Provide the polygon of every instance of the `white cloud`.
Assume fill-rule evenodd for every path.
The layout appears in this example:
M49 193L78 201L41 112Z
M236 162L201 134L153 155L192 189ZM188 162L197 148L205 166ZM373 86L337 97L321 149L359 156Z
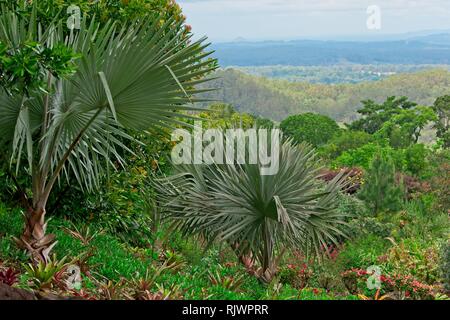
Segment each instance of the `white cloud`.
M194 32L208 35L213 39L231 39L241 36L251 38L297 38L309 35L357 34L366 32L365 23L367 17L366 10L369 5L378 5L382 11L383 22L382 33L396 33L426 29L450 29L450 0L445 0L178 0L188 18L188 23L192 24Z
M450 5L448 0L182 0L178 2L187 7L193 7L220 10L227 9L248 10L253 12L263 10L277 11L282 10L300 10L304 12L317 11L346 11L359 10L362 8L366 8L370 5L377 5L388 10L407 10L412 8L419 9L431 9L437 11L444 9L449 9Z

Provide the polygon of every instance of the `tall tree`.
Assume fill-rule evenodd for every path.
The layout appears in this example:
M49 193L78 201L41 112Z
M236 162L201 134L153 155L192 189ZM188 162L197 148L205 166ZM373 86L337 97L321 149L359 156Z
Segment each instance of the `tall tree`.
M397 185L395 179L396 169L393 161L388 154L379 153L374 156L369 169L367 171L366 183L364 184L362 189L359 194L362 199L366 201L373 211L376 214L383 210L388 211L395 211L400 209L403 199L403 191L401 187Z
M437 113L437 119L435 123L434 127L437 131L437 137L441 139L443 143L444 148L450 148L450 95L447 95L437 98L433 106L433 110Z
M65 29L65 19L56 19L49 23L40 23L35 9L30 15L21 15L12 10L5 8L0 14L0 38L9 73L3 76L14 81L4 82L0 93L0 139L17 173L24 167L32 179L31 198L23 191L26 202L25 227L23 235L16 241L28 250L35 261L46 261L50 251L55 244L55 235L46 234L46 207L49 196L58 181L72 177L85 189L90 190L98 187L100 178L107 168L125 163L120 151L125 150L130 152L126 141L133 138L126 133L126 129L141 130L151 127L169 127L186 114L180 111L194 109L187 104L196 101L192 97L197 91L194 86L205 81L204 76L215 68L206 58L204 39L193 42L180 27L182 23L169 18L161 25L161 19L152 15L121 27L110 21L100 26L93 20L88 23L84 18L79 28L67 39ZM19 64L8 64L9 59L18 59ZM32 68L23 67L23 63L31 63Z
M416 103L409 101L407 97L402 97L398 98L394 96L387 98L387 100L381 104L379 104L372 100L368 100L362 101L363 107L357 111L362 117L362 118L350 124L349 127L353 130L365 131L370 134L373 134L382 128L383 124L388 121L394 116L398 114L403 110L407 110L416 107Z
M380 137L389 139L391 146L398 148L402 148L407 147L418 142L422 132L426 125L433 121L435 121L437 117L432 108L423 106L418 106L411 109L405 109L400 111L396 114L392 115L390 119L384 122L381 128L374 134Z
M320 146L326 143L339 131L339 127L333 119L323 115L311 113L290 116L281 122L280 127L285 135L291 138L297 143L306 142L316 147Z

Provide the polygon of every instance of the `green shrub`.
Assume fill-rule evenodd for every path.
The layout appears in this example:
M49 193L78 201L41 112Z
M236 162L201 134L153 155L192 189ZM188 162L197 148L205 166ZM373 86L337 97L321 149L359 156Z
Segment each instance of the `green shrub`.
M326 143L339 131L339 127L335 121L327 116L311 113L306 113L304 114L290 116L281 122L280 127L283 132L286 136L291 138L297 143L306 142L316 147L320 146Z
M386 264L386 269L389 270L389 273L406 276L410 275L422 282L432 285L437 283L440 279L441 271L439 267L439 252L438 245L425 242L419 239L407 238L396 244L389 249L385 257L387 259Z
M395 180L396 169L393 161L389 155L380 153L375 155L370 167L367 172L363 186L359 194L359 197L364 200L373 211L375 213L382 211L396 211L400 209L402 205L404 196L404 192L402 187L398 186Z
M362 216L367 215L368 211L363 201L352 195L341 193L339 196L339 203L338 210L344 214L352 218L354 218Z
M426 195L408 202L406 203L403 211L399 214L392 217L391 221L398 226L393 233L396 239L407 238L413 238L420 239L424 241L432 242L444 238L450 228L450 224L447 213L434 210L434 200Z
M405 163L406 165L405 170L412 174L416 176L421 176L423 172L427 169L428 165L427 159L429 152L425 145L421 144L414 144L405 150Z
M349 223L353 237L360 237L368 234L372 234L384 238L390 236L394 227L394 223L389 223L377 217L362 216L354 219L349 222Z
M354 268L360 268L365 269L370 266L379 264L378 257L382 256L390 245L389 241L376 235L369 234L358 238L351 242L346 243L344 247L341 251L337 259L337 263L341 266L341 270L346 270Z
M445 289L450 292L450 241L449 241L442 246L441 258L441 262L440 264L442 272L442 276Z
M341 155L344 152L357 149L371 142L374 140L373 136L363 131L343 130L337 134L325 145L319 149L319 153L323 156L330 159L335 159Z
M357 238L369 234L373 234L382 237L386 237L390 235L394 226L392 223L388 223L377 217L372 217L371 214L366 205L363 201L352 195L342 194L340 198L339 210L344 214L348 216L348 222L350 229L349 235L353 238Z

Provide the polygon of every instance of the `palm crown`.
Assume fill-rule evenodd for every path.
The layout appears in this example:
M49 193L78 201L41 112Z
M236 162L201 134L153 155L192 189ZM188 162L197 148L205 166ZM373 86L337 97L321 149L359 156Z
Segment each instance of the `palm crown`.
M81 56L74 61L74 74L64 78L44 69L48 87L28 93L13 93L0 89L0 136L12 163L21 169L23 157L27 159L28 171L32 177L32 200L27 203L28 207L25 232L19 242L31 251L36 260L45 260L53 242L53 236L45 234L45 206L52 188L62 175L74 177L85 189L92 189L97 186L105 167L105 161L123 163L121 150L128 150L126 140L131 138L125 129L145 129L156 126L168 127L180 122L179 118L185 116L184 111L194 109L186 104L194 102L195 85L204 81L204 76L214 68L205 49L204 39L194 42L182 32L181 24L169 19L163 23L157 18L152 17L118 29L112 22L100 27L94 20L89 23L83 20L80 30L76 30L68 36L63 21L57 19L49 25L39 25L35 13L27 18L19 16L5 9L0 16L0 42L8 47L11 55L20 53L20 48L29 43L36 43L45 48L54 48L58 45L64 45Z
M306 144L295 145L288 139L282 145L280 151L280 165L278 173L274 175L260 175L261 164L245 165L181 165L175 167L176 172L173 176L159 180L155 184L159 194L159 203L168 218L175 220L178 227L187 234L201 234L211 240L228 241L232 246L239 245L238 254L255 253L261 264L263 272L272 267L276 251L281 252L285 246L300 249L307 254L314 254L319 256L324 252L323 247L339 241L345 234L345 220L343 214L337 210L337 198L340 190L347 185L346 178L341 174L327 184L321 181L318 167L315 161L315 151Z

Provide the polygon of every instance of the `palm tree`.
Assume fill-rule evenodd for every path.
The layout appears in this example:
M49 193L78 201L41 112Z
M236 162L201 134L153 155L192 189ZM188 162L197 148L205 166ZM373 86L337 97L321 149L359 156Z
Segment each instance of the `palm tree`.
M126 133L128 129L141 130L159 126L168 127L180 123L180 117L185 117L184 111L194 109L187 104L196 101L190 97L196 93L194 85L206 81L203 77L215 68L207 58L205 39L193 42L190 36L186 37L180 24L169 19L161 25L161 19L150 17L120 28L111 22L101 27L95 22L82 22L81 29L66 36L65 24L57 19L48 25L39 25L35 13L27 18L4 9L0 16L0 43L6 44L13 55L25 44L34 42L45 48L51 49L63 44L81 56L74 62L76 71L72 76L62 78L45 69L46 90L12 94L0 88L0 138L12 164L16 166L15 174L25 171L31 176L31 188L32 198L28 199L24 187L16 184L26 202L25 227L23 234L17 242L29 251L34 261L47 261L50 251L56 242L54 235L46 234L46 205L53 188L60 180L75 177L67 183L78 183L86 190L92 190L99 186L99 179L108 167L124 163L123 150L131 152L127 146L127 140L133 139Z
M322 182L315 158L315 152L310 146L303 144L297 146L287 139L280 148L280 168L276 175L260 175L260 165L187 165L175 166L175 175L162 179L156 180L155 185L159 194L159 202L167 220L171 219L180 230L186 234L200 234L211 241L215 240L226 241L234 247L238 244L240 254L253 254L259 261L262 268L261 275L269 280L273 276L276 259L276 254L287 248L303 249L304 253L320 256L331 243L337 244L345 235L345 223L343 214L337 210L337 195L347 184L347 178L341 174L328 183Z

